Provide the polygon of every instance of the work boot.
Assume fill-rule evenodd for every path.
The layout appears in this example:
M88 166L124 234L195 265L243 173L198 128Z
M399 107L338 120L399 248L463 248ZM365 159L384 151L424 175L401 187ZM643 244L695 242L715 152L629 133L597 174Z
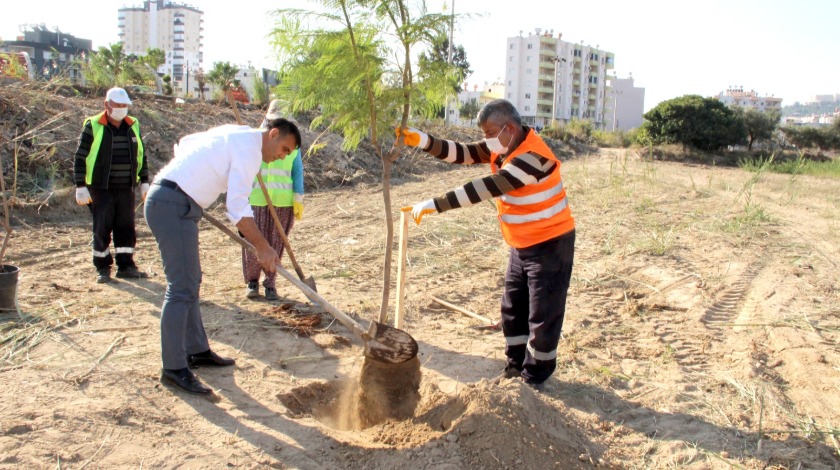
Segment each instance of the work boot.
M503 379L508 379L512 378L521 377L522 370L508 364L498 378Z
M247 287L246 298L251 299L255 299L259 297L258 280L252 280L248 282Z
M276 289L271 287L265 287L265 299L268 301L275 301L279 300L279 296L277 293Z
M139 270L136 266L130 266L122 268L118 268L116 275L117 278L136 279L143 279L148 278L148 274Z
M111 282L111 268L105 268L97 270L97 277L96 282L102 284Z

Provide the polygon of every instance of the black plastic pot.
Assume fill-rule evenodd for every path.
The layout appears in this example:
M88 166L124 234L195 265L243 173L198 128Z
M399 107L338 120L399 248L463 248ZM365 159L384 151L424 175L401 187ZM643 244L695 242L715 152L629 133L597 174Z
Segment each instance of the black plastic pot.
M17 311L17 290L19 267L12 265L0 265L0 311Z

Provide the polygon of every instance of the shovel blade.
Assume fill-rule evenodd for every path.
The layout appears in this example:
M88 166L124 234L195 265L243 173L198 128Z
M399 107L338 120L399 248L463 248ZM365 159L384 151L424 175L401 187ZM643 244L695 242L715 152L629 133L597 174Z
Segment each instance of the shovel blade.
M402 330L377 322L371 322L370 326L367 333L368 338L365 341L365 355L374 360L385 363L396 364L405 362L417 356L418 350L418 346L416 342L409 334Z
M312 291L317 292L317 289L314 278L310 275L309 277L303 280L303 281Z

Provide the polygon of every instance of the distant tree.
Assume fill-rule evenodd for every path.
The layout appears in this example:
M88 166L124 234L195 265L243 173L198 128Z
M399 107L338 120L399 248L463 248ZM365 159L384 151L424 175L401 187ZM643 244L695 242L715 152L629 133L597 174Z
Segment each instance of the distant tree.
M239 68L229 62L215 62L213 68L206 76L207 80L221 89L224 96L229 97L228 91L239 86L240 82L236 78Z
M107 46L101 46L96 53L92 55L89 61L83 68L86 82L95 89L103 89L115 86L124 86L130 84L143 84L148 83L151 77L143 71L138 61L132 61L131 57L124 52L122 43L118 43Z
M825 127L814 127L808 126L796 127L792 126L784 127L781 130L790 143L801 149L816 148L824 151L834 149L840 149L840 120L835 120L831 126Z
M714 98L707 98L697 95L688 95L662 102L644 115L643 131L653 144L680 144L707 151L715 151L727 146L744 142L746 133L743 122L732 109L728 108L723 102Z
M419 69L426 72L433 71L437 75L443 75L447 77L447 83L451 91L449 95L454 96L461 92L464 79L472 73L469 63L466 58L466 54L463 46L453 46L452 57L452 63L448 63L449 43L448 38L446 34L438 34L433 40L428 52L421 52L419 56ZM443 118L445 113L445 107L442 105L436 109L436 117Z
M141 61L156 71L161 65L165 64L166 60L165 55L165 51L161 49L155 48L147 48L146 55L141 58Z
M762 111L754 108L747 108L735 107L736 114L743 122L747 136L748 146L748 151L751 151L754 143L760 140L766 140L771 138L779 123L781 116L781 112L777 110Z
M162 49L152 48L148 48L146 55L140 58L140 62L144 65L153 78L159 93L164 93L165 89L164 83L158 74L157 69L166 62L165 53Z
M251 102L260 107L266 106L270 100L270 90L268 85L263 78L262 74L258 73L254 70L251 71L254 73L253 78L254 93Z
M171 76L167 74L165 74L162 78L163 84L164 82L163 89L163 93L167 96L171 96L173 93L173 89L171 85Z
M193 71L193 77L197 85L200 99L204 101L204 91L206 90L207 78L203 68L198 68Z
M463 119L467 119L471 124L476 117L481 108L476 99L471 99L464 103L461 107L459 111L459 116Z

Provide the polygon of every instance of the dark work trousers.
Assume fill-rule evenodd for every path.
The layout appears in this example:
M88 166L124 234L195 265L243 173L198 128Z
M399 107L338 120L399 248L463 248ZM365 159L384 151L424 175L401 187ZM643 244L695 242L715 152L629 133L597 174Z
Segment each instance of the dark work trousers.
M93 263L97 270L110 268L114 263L109 247L112 240L112 232L118 270L135 266L133 258L136 241L136 237L134 217L135 205L135 194L133 188L107 189L88 188L93 202L89 206L93 220Z
M144 214L148 224L156 240L160 253L167 284L160 317L162 362L164 369L176 370L188 367L187 355L201 353L210 349L199 307L199 292L202 276L200 263L198 223L202 217L202 209L189 197L179 190L153 184L146 198Z
M507 366L522 370L522 376L528 383L543 383L556 369L557 349L564 319L566 299L572 272L574 256L575 232L573 231L556 238L524 249L511 248L501 309L502 328L506 341Z

